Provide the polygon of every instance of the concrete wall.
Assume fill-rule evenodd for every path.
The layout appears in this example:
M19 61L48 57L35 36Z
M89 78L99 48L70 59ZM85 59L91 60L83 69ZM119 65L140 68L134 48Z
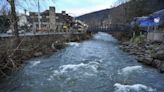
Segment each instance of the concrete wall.
M147 35L147 40L153 42L164 42L164 32L149 32Z
M35 43L36 43L36 44L41 42L42 43L46 44L47 43L52 43L57 41L58 42L63 42L61 43L77 40L82 40L89 37L87 37L88 35L87 33L75 34L71 34L67 33L69 34L56 34L42 35L38 35L34 36L36 35L30 36L20 36L20 38L22 42L22 44L30 45L28 44L33 43L31 44ZM0 36L0 49L3 48L7 48L5 49L11 48L11 47L13 43L13 38L15 37L3 37L1 38Z

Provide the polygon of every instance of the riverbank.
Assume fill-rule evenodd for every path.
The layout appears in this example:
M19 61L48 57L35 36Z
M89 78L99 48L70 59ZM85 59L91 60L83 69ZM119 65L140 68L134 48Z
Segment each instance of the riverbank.
M154 43L146 41L142 41L141 43L135 43L128 41L126 42L120 42L121 45L120 48L129 53L129 54L134 56L138 62L142 63L146 65L151 66L157 69L162 73L164 73L164 43L154 42Z
M11 47L12 43L12 38L1 39L1 43L0 48L1 52L0 53L0 77L4 77L8 76L12 72L19 69L19 68L24 62L25 61L29 59L34 57L38 57L44 55L54 52L55 52L67 46L66 45L65 43L70 42L79 42L90 38L91 34L89 33L82 33L84 34L75 35L75 34L57 35L40 36L30 37L23 37L21 38L21 42L17 48L16 49L12 49Z
M124 32L111 34L117 39L118 39L118 40L120 44L120 48L124 51L129 53L129 54L134 56L138 62L142 63L149 66L153 67L159 70L159 72L164 73L164 42L160 41L150 41L147 40L147 36L143 35L138 36L134 37L131 36L132 32L130 31L127 32L129 33L122 33ZM148 37L149 39L150 40L150 37Z

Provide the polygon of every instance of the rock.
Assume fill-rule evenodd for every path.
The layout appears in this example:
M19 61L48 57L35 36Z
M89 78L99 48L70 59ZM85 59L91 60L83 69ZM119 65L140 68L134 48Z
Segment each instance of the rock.
M144 57L140 56L139 56L136 58L138 62L143 62L144 61Z
M148 57L144 59L143 63L148 65L152 65L153 59L154 58Z
M164 62L162 63L161 64L159 68L160 72L163 73L164 73Z
M135 54L138 56L144 56L144 53L139 51Z
M155 59L154 61L153 59L152 66L153 66L157 68L159 68L161 64L162 61Z
M146 57L145 57L142 62L147 65L152 65L153 59L154 58Z
M127 46L131 43L128 42L123 42L122 45Z
M52 43L51 46L52 49L57 49L55 47L55 43Z
M155 59L164 60L164 51L162 50L160 51L159 51L152 57Z
M35 55L33 56L38 57L43 55L43 53L41 52L37 52L33 54Z

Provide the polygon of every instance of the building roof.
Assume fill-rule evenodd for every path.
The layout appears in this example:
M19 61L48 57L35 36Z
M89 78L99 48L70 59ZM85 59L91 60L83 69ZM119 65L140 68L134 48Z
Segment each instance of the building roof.
M73 19L73 17L72 17L67 14L60 13L56 13L57 20L56 18L57 22L64 22L68 23L72 21Z

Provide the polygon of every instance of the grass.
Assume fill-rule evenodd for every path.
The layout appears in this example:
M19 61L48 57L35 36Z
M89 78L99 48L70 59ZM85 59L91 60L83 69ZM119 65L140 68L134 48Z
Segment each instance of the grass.
M130 39L130 42L138 44L138 43L142 43L145 39L144 35L140 35L138 36L134 36L134 37Z

